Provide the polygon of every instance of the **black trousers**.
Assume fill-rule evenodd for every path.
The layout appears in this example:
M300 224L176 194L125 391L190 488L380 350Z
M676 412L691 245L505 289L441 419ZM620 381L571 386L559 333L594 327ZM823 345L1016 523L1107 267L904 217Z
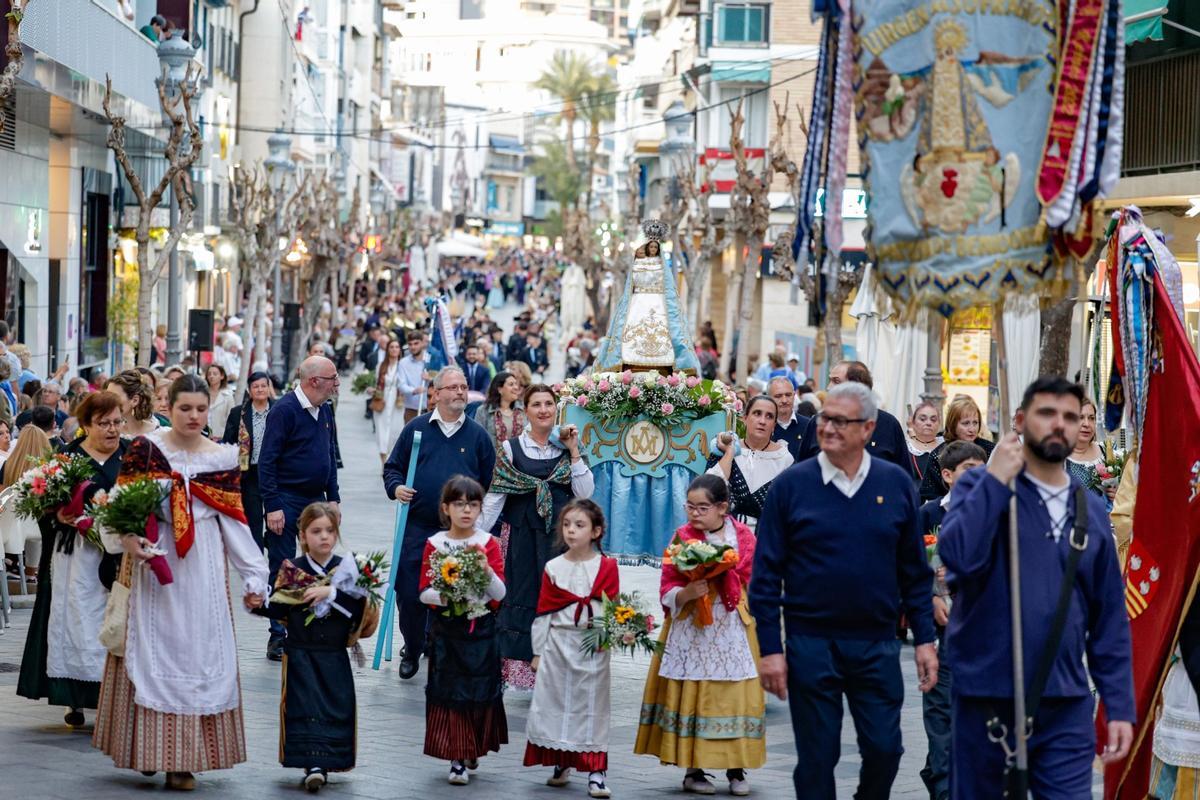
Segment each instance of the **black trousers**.
M243 506L249 528L256 543L261 551L265 549L264 535L264 512L257 465L250 465L247 470L241 473L241 490Z

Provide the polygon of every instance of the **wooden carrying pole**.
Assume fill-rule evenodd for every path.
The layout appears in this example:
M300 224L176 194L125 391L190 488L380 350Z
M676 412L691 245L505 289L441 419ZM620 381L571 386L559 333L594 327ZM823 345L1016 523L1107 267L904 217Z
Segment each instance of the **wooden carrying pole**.
M1010 609L1012 629L1012 650L1014 761L1009 774L1008 789L1004 796L1010 799L1027 797L1028 756L1028 739L1029 727L1026 721L1026 708L1020 576L1018 510L1017 505L1016 480L1009 483L1011 493L1009 504L1008 560L1010 592ZM997 360L997 380L1000 402L1000 428L1003 435L1012 429L1012 400L1009 396L1007 351L1003 320L1005 303L1002 299L994 306L993 321L993 338L996 344Z

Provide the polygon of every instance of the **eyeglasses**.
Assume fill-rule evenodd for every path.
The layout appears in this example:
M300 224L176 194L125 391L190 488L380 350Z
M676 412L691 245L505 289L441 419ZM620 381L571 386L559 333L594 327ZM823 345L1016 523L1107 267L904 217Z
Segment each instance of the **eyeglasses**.
M456 501L452 501L449 505L457 511L478 510L482 507L480 501L472 501L458 500Z
M337 374L331 376L313 376L314 378L322 380L328 380L338 382L341 377Z
M699 504L685 503L685 509L688 514L704 515L710 512L715 507L711 504Z
M864 423L869 420L865 418L849 418L838 416L831 417L827 416L823 413L819 413L816 418L818 428L831 424L836 431L843 431L851 424Z
M97 421L91 424L95 427L106 430L111 430L120 429L125 423L125 419L117 419L119 420L101 421Z

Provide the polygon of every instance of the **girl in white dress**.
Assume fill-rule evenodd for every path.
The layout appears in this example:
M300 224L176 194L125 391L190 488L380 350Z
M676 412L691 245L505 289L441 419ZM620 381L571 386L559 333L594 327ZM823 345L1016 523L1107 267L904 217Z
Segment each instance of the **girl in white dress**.
M376 390L383 399L384 406L382 411L373 414L377 441L381 461L386 461L399 436L404 425L403 418L403 399L399 392L400 369L399 365L403 354L403 349L399 340L392 338L387 343L386 352L377 369L377 381Z
M531 634L534 655L531 664L537 675L528 721L524 766L553 766L554 772L547 785L566 786L572 769L588 773L588 792L591 797L606 798L612 795L605 782L610 719L610 652L581 653L581 638L594 616L602 613L603 597L616 598L620 590L617 560L602 555L597 548L604 531L604 516L599 506L586 498L568 501L559 518L560 537L568 550L546 564Z

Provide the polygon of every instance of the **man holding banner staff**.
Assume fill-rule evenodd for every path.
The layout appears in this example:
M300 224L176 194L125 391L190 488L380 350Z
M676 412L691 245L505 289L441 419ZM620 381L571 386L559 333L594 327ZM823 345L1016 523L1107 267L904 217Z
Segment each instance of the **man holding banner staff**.
M396 592L398 627L405 641L398 673L407 680L417 673L424 644L427 610L419 600L420 567L426 539L445 527L439 517L439 498L442 487L452 476L461 475L477 480L486 490L491 484L496 459L495 449L488 431L465 415L468 389L465 375L458 366L443 368L432 381L433 410L417 417L404 428L383 468L383 481L388 497L410 505L397 570ZM418 430L422 435L411 489L405 486L414 436Z
M1008 552L1009 508L1015 481L1018 511L1020 588L1027 718L1031 718L1028 785L1035 798L1091 799L1095 701L1089 687L1088 672L1107 710L1107 739L1101 758L1106 762L1124 759L1132 743L1134 715L1130 635L1122 580L1104 502L1070 477L1064 467L1080 427L1083 389L1056 375L1040 378L1027 388L1014 420L1015 430L1002 437L987 466L968 471L954 486L948 511L941 528L938 550L957 596L946 634L954 672L952 707L951 792L956 799L998 797L1005 780L1005 752L1014 748L1012 639Z

